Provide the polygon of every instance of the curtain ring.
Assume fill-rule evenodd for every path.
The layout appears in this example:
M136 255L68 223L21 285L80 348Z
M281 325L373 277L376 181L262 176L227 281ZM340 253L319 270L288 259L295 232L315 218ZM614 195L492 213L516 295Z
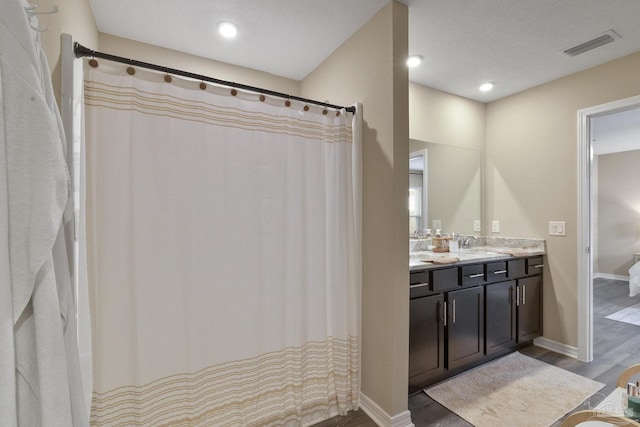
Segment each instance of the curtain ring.
M97 60L96 59L92 57L88 62L89 65L93 68L97 68L99 64Z
M291 104L290 100L286 100L285 102L285 106L290 107L291 105Z
M303 110L306 111L304 112L309 111L309 107L308 105L304 105Z
M135 70L132 66L131 63L131 59L129 59L129 65L126 71L129 75L133 75L135 74Z
M323 115L327 115L328 111L327 109L324 109L322 112Z
M259 98L260 101L263 102L267 99L266 98L262 93Z
M206 90L207 86L204 82L202 82L199 84L199 88L202 90Z
M164 81L168 83L171 83L172 81L172 77L168 74L167 73L164 77Z
M238 93L236 89L234 87L231 91L231 95L233 96L237 96L237 92Z

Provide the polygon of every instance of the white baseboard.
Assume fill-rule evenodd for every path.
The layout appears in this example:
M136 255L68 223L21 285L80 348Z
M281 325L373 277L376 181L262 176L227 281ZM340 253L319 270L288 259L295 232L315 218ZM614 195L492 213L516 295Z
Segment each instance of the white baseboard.
M542 337L536 337L533 342L536 346L561 354L574 358L578 358L578 348L564 344Z
M612 280L629 281L630 277L629 276L617 275L605 273L594 273L593 277L594 279L599 278L609 279Z
M415 427L411 420L411 414L408 410L396 415L391 416L371 399L361 392L360 391L359 399L360 407L379 427Z

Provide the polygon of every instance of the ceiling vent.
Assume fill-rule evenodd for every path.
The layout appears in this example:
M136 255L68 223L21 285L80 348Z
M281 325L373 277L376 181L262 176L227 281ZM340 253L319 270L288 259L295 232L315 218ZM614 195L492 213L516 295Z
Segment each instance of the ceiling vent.
M563 50L563 53L572 57L586 52L612 42L622 37L614 31L610 30L602 34L580 44Z

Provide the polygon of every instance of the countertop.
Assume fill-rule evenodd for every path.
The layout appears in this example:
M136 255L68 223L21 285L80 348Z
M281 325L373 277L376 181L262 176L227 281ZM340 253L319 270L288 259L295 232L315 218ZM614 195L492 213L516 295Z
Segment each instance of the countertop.
M542 248L516 248L488 246L486 247L474 247L470 249L462 249L457 253L446 252L444 253L436 253L427 250L410 252L409 265L410 271L436 268L499 260L540 255L544 255L547 252ZM437 260L446 261L452 258L458 258L458 261L451 263L441 263Z
M451 266L522 257L526 257L546 254L546 242L542 239L521 238L486 236L475 236L475 244L470 248L460 248L457 253L450 252L438 253L427 250L428 241L424 239L410 239L409 245L410 257L409 263L410 271L437 268L449 265ZM445 261L452 258L459 259L452 263L442 263L437 260Z

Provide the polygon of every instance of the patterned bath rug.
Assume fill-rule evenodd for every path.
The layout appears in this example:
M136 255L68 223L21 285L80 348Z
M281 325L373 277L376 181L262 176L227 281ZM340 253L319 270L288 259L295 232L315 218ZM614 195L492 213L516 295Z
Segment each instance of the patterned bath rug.
M424 390L427 395L476 427L514 426L523 427L548 427L578 406L604 386L603 384L515 352Z

